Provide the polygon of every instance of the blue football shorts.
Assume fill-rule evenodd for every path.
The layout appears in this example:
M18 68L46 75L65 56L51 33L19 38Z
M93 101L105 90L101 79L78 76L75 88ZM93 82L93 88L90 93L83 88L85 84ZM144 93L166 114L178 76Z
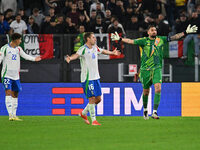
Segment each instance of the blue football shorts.
M2 82L5 89L5 90L9 90L13 91L18 92L22 91L22 89L21 85L20 80L14 80L7 78L2 79L3 81Z
M87 80L84 82L82 82L82 86L84 90L84 92L87 98L91 97L95 97L103 95L102 94L101 89L101 85L99 79L97 80L91 80L87 81Z

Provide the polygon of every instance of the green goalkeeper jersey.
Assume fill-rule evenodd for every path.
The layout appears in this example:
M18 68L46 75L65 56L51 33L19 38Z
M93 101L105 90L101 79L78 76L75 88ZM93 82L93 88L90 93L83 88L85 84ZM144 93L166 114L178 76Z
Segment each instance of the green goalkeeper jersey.
M167 37L165 36L157 36L156 39L152 40L148 38L150 37L139 38L134 40L134 44L139 45L141 50L141 65L140 70L151 70L159 68L162 68L162 64L163 54L164 45L167 41Z

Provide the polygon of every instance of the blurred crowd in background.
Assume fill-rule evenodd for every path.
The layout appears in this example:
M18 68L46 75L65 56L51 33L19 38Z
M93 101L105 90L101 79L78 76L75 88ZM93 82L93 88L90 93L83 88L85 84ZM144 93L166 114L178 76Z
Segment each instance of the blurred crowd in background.
M33 0L0 0L0 34L12 33L14 32L32 34L36 33L47 34L71 34L89 31L96 33L111 33L116 31L123 34L125 36L127 31L140 31L145 33L149 24L156 24L157 26L159 35L168 35L170 32L177 33L184 31L188 24L195 24L199 25L200 15L200 0L128 0Z

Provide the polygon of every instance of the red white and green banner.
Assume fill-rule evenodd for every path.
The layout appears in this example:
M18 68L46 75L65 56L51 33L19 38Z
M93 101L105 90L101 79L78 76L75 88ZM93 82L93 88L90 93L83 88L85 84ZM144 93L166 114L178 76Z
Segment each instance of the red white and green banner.
M29 55L34 57L41 56L42 59L49 59L53 58L54 45L53 40L53 35L51 34L24 34L22 38L22 43L20 45L23 49L25 53ZM10 41L9 35L8 37L7 35L8 41Z
M119 51L120 49L121 55L117 56L107 55L102 54L98 56L100 57L97 58L102 59L115 59L124 58L123 49L124 51L124 46L122 42L115 41L111 41L111 37L110 39L111 34L110 34L104 33L106 34L95 34L97 41L98 48L99 46L100 48L112 51L112 49L113 51L116 47ZM120 34L119 34L120 36L122 35Z
M23 34L23 39L21 45L21 46L24 50L25 53L32 56L36 57L37 56L41 56L42 59L49 59L53 58L53 35L51 34L25 34L24 36Z
M183 54L183 41L170 41L172 42L168 42L165 47L164 52L165 50L165 57L168 58L178 58L182 56Z

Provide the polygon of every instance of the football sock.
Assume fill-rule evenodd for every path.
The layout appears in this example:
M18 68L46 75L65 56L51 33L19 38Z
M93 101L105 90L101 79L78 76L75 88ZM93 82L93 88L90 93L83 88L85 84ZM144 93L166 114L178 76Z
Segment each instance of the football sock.
M90 115L92 122L96 120L95 109L95 104L89 104L89 109Z
M5 100L6 106L9 116L10 117L12 117L12 97L10 96L5 96Z
M12 96L12 113L13 117L16 117L16 113L18 105L18 98L13 98Z
M161 93L155 93L154 100L154 110L157 110L160 102Z
M87 114L89 110L89 103L88 103L82 112L82 113L84 116L87 115Z
M148 111L148 109L146 108L144 108L143 111Z
M144 95L143 93L143 105L144 109L147 108L148 99L148 95Z
M157 110L153 110L153 113L157 113Z

